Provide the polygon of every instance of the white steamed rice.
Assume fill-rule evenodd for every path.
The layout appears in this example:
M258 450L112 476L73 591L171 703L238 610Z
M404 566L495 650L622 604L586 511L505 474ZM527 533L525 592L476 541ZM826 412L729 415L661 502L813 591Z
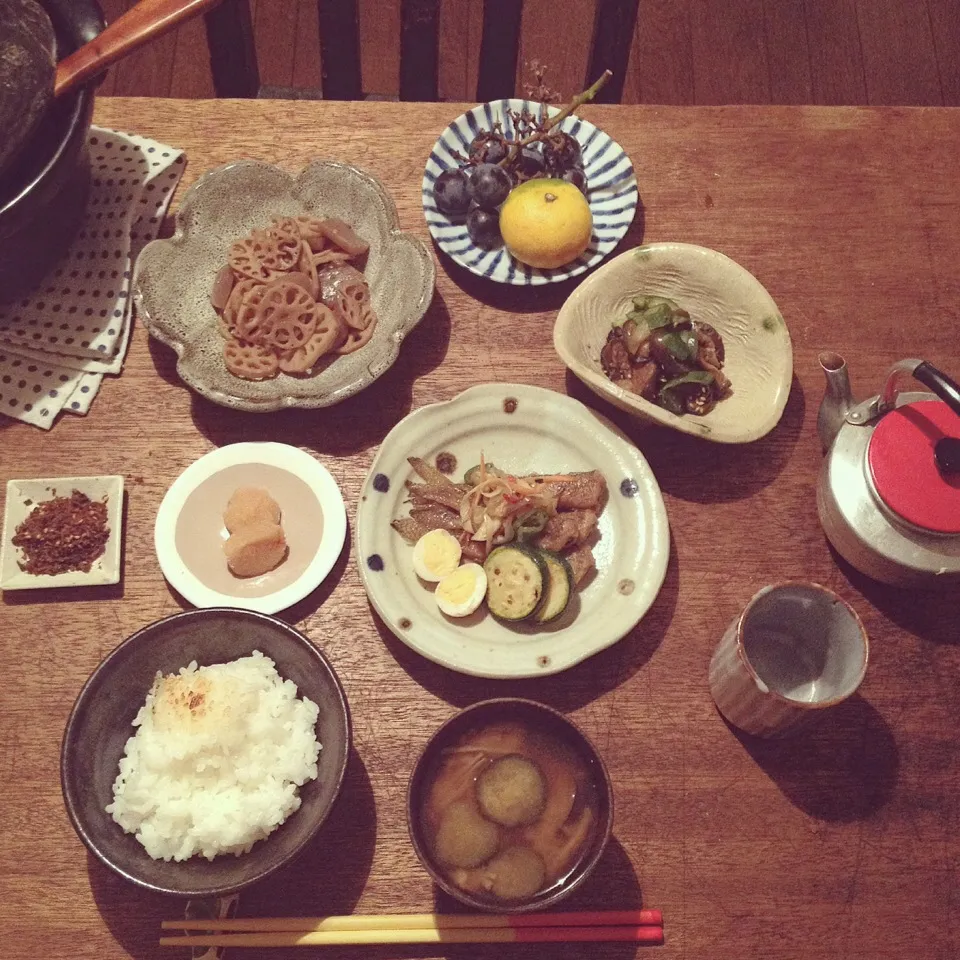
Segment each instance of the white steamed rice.
M314 733L319 707L307 698L297 699L297 685L280 677L272 660L258 652L231 662L198 668L195 661L175 674L157 677L133 724L138 730L127 742L113 789L114 800L105 809L126 832L134 833L153 859L183 861L198 853L210 860L222 853L244 854L259 840L265 838L301 806L297 788L317 776L317 760L321 746Z

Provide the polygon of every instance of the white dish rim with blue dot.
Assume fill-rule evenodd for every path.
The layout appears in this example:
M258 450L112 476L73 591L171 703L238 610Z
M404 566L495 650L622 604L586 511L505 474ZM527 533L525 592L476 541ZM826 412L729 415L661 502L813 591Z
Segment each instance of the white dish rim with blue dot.
M556 674L613 645L631 632L651 607L664 581L670 550L670 534L663 499L652 470L638 448L610 422L573 398L540 387L500 383L475 386L447 401L419 408L395 426L384 439L362 488L356 514L355 544L360 577L374 610L398 639L424 657L457 672L480 677L516 679ZM483 610L460 621L444 616L438 609L430 587L418 580L412 565L412 549L389 524L407 513L405 481L415 476L406 458L418 455L434 465L437 454L450 453L459 461L452 477L457 481L479 458L480 447L488 460L517 473L599 469L607 480L608 500L600 515L599 540L594 549L598 571L577 594L568 611L551 625L507 627Z
M574 136L581 145L588 188L587 194L594 222L591 243L587 250L571 263L555 269L531 268L514 259L503 247L492 251L484 251L469 240L465 224L451 219L437 209L433 197L433 182L442 171L460 166L454 152L467 156L470 143L481 130L490 128L498 121L504 124L505 133L513 132L508 111L540 111L541 103L532 100L504 99L481 104L458 117L441 133L427 160L422 183L422 204L428 228L438 247L457 264L477 275L496 282L525 286L562 282L596 267L612 252L623 238L633 221L639 199L636 177L631 161L621 146L596 126L574 114L566 117L557 128ZM550 107L551 115L560 111Z

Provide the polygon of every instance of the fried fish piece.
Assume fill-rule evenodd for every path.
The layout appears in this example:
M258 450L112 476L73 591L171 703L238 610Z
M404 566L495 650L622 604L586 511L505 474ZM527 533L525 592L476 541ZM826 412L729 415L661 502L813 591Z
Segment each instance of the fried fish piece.
M538 540L538 544L541 548L558 552L572 546L578 545L586 541L597 528L598 514L592 508L558 513L548 520Z

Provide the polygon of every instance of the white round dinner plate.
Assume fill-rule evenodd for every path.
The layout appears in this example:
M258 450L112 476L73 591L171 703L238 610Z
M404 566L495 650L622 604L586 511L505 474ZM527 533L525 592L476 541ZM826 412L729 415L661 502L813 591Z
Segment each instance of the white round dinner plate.
M456 263L477 275L497 282L526 286L561 282L592 269L614 250L633 222L639 198L636 176L630 160L621 146L593 124L575 115L567 116L557 127L580 143L587 182L587 196L593 220L593 230L588 248L573 261L555 269L532 268L514 259L503 246L493 250L485 250L474 244L468 235L463 218L450 218L437 209L433 195L434 181L443 171L460 167L474 137L482 130L490 130L497 124L509 138L515 135L514 116L524 111L537 114L542 105L532 100L505 99L481 104L458 117L441 133L428 158L422 182L422 203L429 230L438 247ZM549 107L550 115L560 112L557 107Z
M522 678L557 673L616 643L638 623L652 604L664 580L669 552L669 530L662 495L652 471L640 451L613 425L576 400L542 388L513 384L488 384L470 388L452 400L419 408L396 425L385 438L363 485L356 518L357 559L363 584L374 610L399 639L425 657L458 672L487 678ZM542 626L504 626L482 608L474 615L458 620L444 616L437 606L430 587L419 580L412 567L412 549L390 525L408 512L405 482L417 479L407 457L419 457L461 482L465 471L479 462L481 452L486 460L517 475L599 470L607 480L608 499L600 515L599 538L594 546L597 571L587 578L560 619Z
M313 456L291 445L268 442L241 442L213 450L190 465L172 484L159 507L155 527L155 546L161 570L171 586L196 607L234 607L274 615L306 597L327 577L341 552L346 538L346 512L340 489L328 470ZM230 497L239 486L264 488L278 504L289 553L278 567L258 577L238 578L228 571L223 545L228 536L222 517Z

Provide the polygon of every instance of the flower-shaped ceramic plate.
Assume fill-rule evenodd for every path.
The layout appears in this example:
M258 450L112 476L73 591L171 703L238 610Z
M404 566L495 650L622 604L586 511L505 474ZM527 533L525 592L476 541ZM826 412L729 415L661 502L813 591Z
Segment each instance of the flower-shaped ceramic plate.
M664 581L669 551L669 532L664 504L654 475L641 453L611 424L574 399L540 388L511 384L474 386L450 401L419 408L395 426L385 438L363 487L356 517L357 562L371 604L390 630L418 653L453 670L481 677L516 678L547 675L564 670L622 639L648 611ZM608 484L608 500L600 515L599 538L594 547L597 571L584 582L562 616L549 625L508 627L494 620L482 606L476 614L458 621L441 614L430 589L416 577L412 565L412 548L391 527L391 520L407 514L405 482L414 475L406 458L417 455L433 465L441 453L457 462L452 474L457 480L478 461L481 451L487 460L516 473L601 470Z
M152 335L174 349L179 357L177 369L182 380L198 393L221 405L260 413L288 407L311 408L329 406L359 392L387 370L397 358L403 339L423 317L434 295L435 263L426 245L413 235L400 232L396 207L379 182L355 167L332 161L314 161L295 177L276 167L258 161L238 161L205 173L186 193L176 215L176 234L170 239L152 241L141 254L136 267L135 294L139 314ZM340 357L311 377L296 377L282 373L273 380L250 382L231 375L224 366L223 347L210 297L214 277L224 264L230 244L256 227L267 227L274 217L306 214L343 219L371 246L365 268L378 321L372 341L352 354Z
M603 266L575 290L561 308L554 326L554 349L570 370L598 395L639 418L717 442L746 443L764 436L778 424L788 399L792 378L792 347L789 332L775 302L758 280L733 260L714 250L683 243L653 243L625 252ZM631 307L631 299L645 294L672 298L695 319L709 323L722 335L726 356L723 371L732 382L732 394L704 416L677 415L613 383L602 371L600 353L614 320L624 318Z
M632 164L621 146L591 123L572 115L560 122L559 129L573 136L580 143L587 182L588 198L593 218L593 233L589 247L580 257L565 266L550 270L531 268L515 260L503 247L489 252L472 243L462 220L451 219L437 209L433 196L434 181L442 171L460 167L472 141L478 133L500 123L505 136L513 136L515 124L510 114L526 110L538 115L541 105L533 100L506 99L483 104L459 116L441 134L428 158L422 183L422 201L428 227L439 248L459 265L478 275L499 282L521 285L539 285L566 280L598 265L620 242L633 220L639 198L636 179ZM560 111L550 108L551 115Z

